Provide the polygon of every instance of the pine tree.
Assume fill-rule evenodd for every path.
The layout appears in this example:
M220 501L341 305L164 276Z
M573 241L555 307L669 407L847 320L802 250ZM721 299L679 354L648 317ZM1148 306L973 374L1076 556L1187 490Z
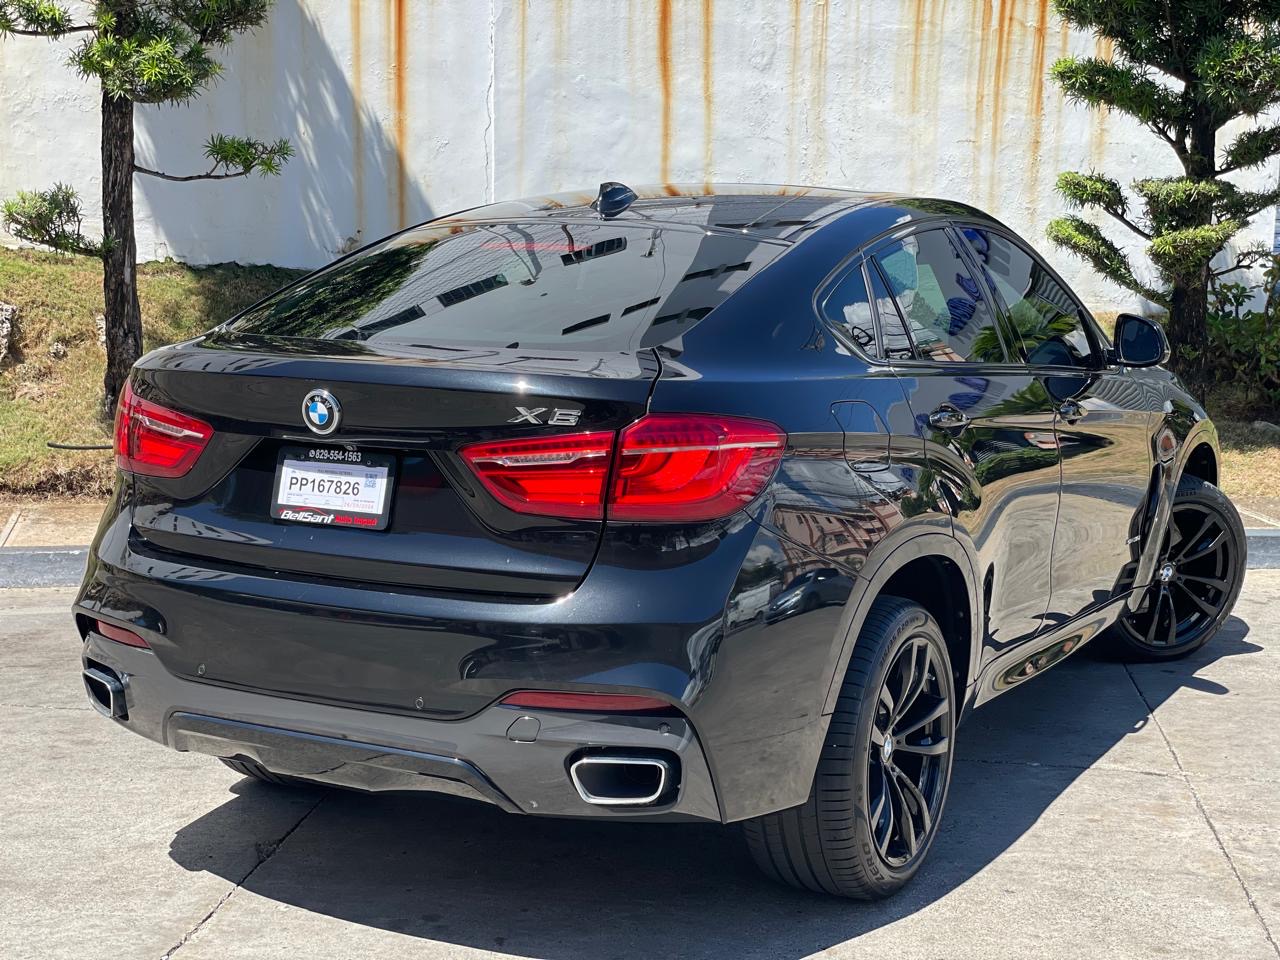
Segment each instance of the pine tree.
M1173 368L1195 387L1203 389L1210 289L1216 278L1247 268L1271 256L1267 247L1246 248L1229 255L1230 262L1215 270L1212 263L1253 216L1278 203L1280 190L1248 191L1233 184L1226 175L1264 164L1280 152L1280 124L1259 123L1223 145L1218 139L1223 126L1239 117L1255 119L1280 103L1280 0L1054 0L1057 13L1070 24L1113 41L1115 60L1068 57L1053 64L1052 75L1069 98L1095 108L1116 109L1135 118L1172 149L1182 168L1181 176L1139 179L1130 184L1139 212L1119 183L1101 172L1065 172L1058 178L1058 192L1075 208L1102 211L1143 240L1159 283L1141 283L1125 253L1094 224L1076 215L1054 219L1046 229L1049 239L1092 264L1100 273L1167 310L1167 329L1174 348Z
M294 152L287 140L267 141L215 133L204 145L210 167L204 172L176 175L137 165L134 156L134 104L180 104L193 99L223 71L212 53L265 22L273 0L93 0L85 22L77 22L67 7L53 0L0 0L0 39L11 35L56 38L82 34L68 61L85 79L97 79L101 89L102 241L91 240L82 233L80 202L73 188L59 183L47 190L21 192L2 206L5 225L16 237L66 252L101 257L103 264L107 360L104 381L104 411L110 416L130 369L142 352L142 329L136 282L136 250L133 203L133 178L136 173L176 181L228 179L256 173L277 175Z

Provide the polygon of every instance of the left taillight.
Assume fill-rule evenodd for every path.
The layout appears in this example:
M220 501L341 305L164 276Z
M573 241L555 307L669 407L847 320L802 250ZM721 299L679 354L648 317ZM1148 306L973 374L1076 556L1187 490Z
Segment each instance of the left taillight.
M127 380L117 408L114 431L116 462L120 469L136 474L168 478L185 476L194 465L213 435L213 428L206 422L137 396Z

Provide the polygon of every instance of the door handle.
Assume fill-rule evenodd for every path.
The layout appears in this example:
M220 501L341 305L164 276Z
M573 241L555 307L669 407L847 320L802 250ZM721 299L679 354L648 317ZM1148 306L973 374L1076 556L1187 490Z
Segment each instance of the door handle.
M1073 424L1084 417L1087 414L1085 409L1078 401L1071 399L1067 399L1062 402L1057 409L1058 415L1069 424Z
M952 432L961 432L970 425L970 418L963 412L953 407L943 405L928 415L928 423L936 429Z

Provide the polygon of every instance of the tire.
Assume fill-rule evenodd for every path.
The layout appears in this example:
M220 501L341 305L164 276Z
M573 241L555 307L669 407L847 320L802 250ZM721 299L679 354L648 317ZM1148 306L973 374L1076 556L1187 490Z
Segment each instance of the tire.
M935 838L950 782L957 708L950 663L943 634L931 615L920 606L894 596L877 598L858 637L838 698L808 798L803 805L746 821L744 831L751 855L763 872L776 881L805 890L864 900L880 899L895 893L917 873ZM914 799L900 779L894 791L888 779L895 757L907 772L918 768L922 778ZM923 682L914 697L903 697L903 657L922 665ZM886 724L893 730L905 732L888 751L876 745ZM897 704L886 705L884 698L908 702L905 714L896 724L888 722ZM886 823L886 806L891 813L908 810L907 821ZM908 846L903 824L909 825L916 841ZM903 834L896 842L891 832L895 827Z
M1107 653L1126 662L1164 661L1185 657L1200 649L1216 635L1229 616L1239 594L1247 563L1247 537L1234 504L1215 486L1195 477L1183 477L1177 487L1169 524L1156 565L1154 580L1138 608L1125 614L1102 638Z
M274 785L290 787L316 787L321 785L305 779L283 775L273 773L252 760L246 760L219 758L220 762L243 776Z

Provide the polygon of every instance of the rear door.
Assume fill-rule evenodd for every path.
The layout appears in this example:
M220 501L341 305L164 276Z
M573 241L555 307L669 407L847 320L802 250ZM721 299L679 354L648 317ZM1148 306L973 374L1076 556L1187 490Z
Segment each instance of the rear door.
M1152 474L1150 427L1158 398L1123 368L1108 362L1106 345L1099 331L1075 296L1035 253L1006 232L985 226L965 225L960 230L1003 303L1017 331L1018 350L1052 397L1062 458L1062 499L1053 547L1053 586L1050 614L1054 621L1070 620L1113 598L1122 571L1133 555Z
M1025 366L1012 362L986 287L976 281L951 229L939 224L899 236L872 250L871 260L892 296L880 302L883 324L905 331L895 339L910 341L910 359L899 346L895 368L904 385L924 439L928 468L934 472L952 514L954 534L971 547L979 563L986 615L987 659L1033 636L1041 627L1051 592L1051 545L1059 495L1059 459L1053 429L1053 408L1043 382Z

